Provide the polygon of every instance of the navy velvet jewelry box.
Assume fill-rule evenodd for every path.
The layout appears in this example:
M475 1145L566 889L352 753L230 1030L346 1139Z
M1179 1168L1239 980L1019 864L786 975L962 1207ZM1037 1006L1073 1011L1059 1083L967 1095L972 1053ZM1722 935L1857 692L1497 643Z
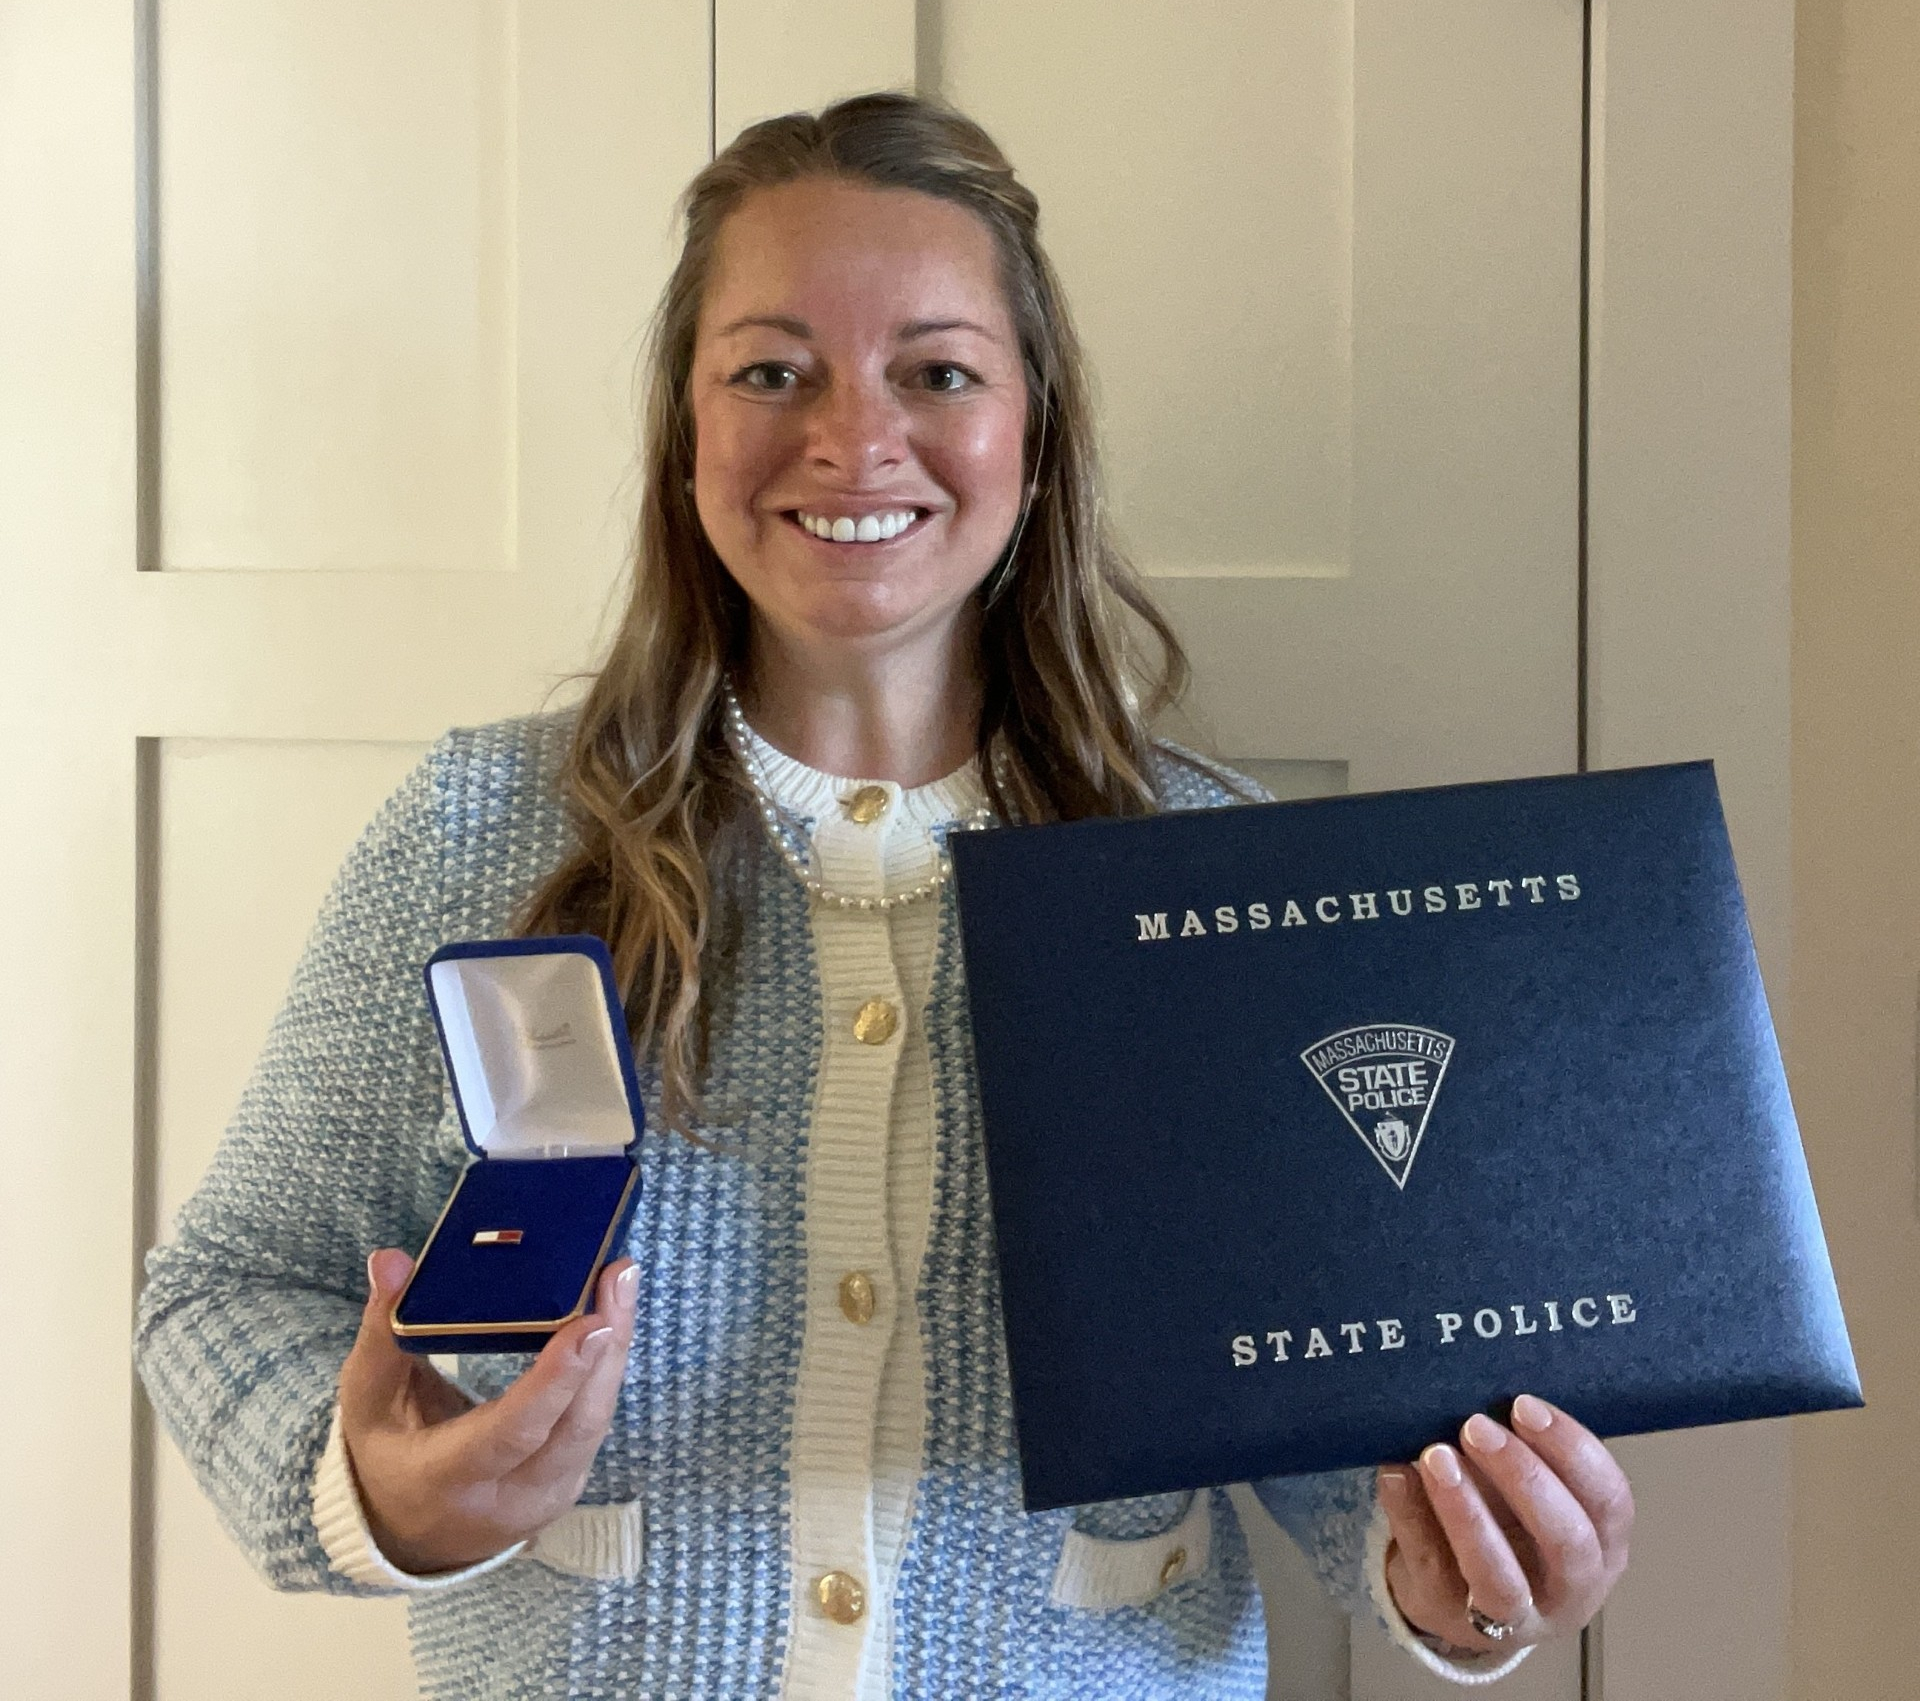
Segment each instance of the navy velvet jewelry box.
M1607 1435L1859 1405L1860 1391L1708 763L961 835L953 845L1026 1504L1034 1509L1401 1459L1530 1390Z
M639 1193L637 1157L644 1116L624 1015L605 942L589 935L455 943L436 951L425 967L427 989L466 1143L473 1153L394 1308L393 1331L403 1349L421 1352L537 1352L556 1330L591 1308L594 1280L623 1242Z

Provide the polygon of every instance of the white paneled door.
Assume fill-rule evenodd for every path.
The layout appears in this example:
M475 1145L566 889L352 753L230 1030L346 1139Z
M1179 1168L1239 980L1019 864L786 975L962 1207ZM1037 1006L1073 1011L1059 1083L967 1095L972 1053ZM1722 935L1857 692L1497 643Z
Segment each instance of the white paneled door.
M248 1574L167 1445L147 1434L127 1359L137 1257L194 1182L227 1116L333 865L395 777L442 728L535 707L560 675L587 662L630 524L637 335L671 261L670 202L709 151L753 118L866 88L920 84L982 118L1032 185L1097 369L1120 522L1196 657L1196 717L1215 746L1294 792L1562 770L1575 765L1582 18L1577 0L1148 3L1135 0L577 0L561 7L492 0L15 0L0 23L8 80L0 106L0 403L0 767L8 792L0 887L15 897L0 1044L8 1215L0 1293L17 1375L0 1412L6 1694L180 1701L414 1694L396 1605L275 1597ZM1410 1701L1431 1691L1396 1652L1345 1636L1254 1515L1276 1629L1275 1694L1293 1701ZM1571 1650L1505 1687L1528 1701L1574 1701Z
M922 8L921 74L993 132L1042 199L1042 225L1097 369L1119 521L1193 653L1201 737L1287 795L1563 771L1576 766L1583 11L1577 0L1491 0L1443 8L1402 0L1164 4L1155 0L944 0ZM1459 1692L1365 1628L1347 1633L1257 1506L1242 1502L1268 1601L1273 1695L1289 1701L1416 1701ZM1576 1701L1582 1692L1578 1645L1542 1650L1500 1687L1514 1701Z
M0 422L0 554L7 576L0 636L0 764L9 796L0 881L17 899L9 947L35 971L7 979L2 1066L8 1234L0 1235L0 1300L18 1371L1 1403L0 1693L42 1701L394 1700L415 1694L399 1605L274 1596L250 1574L165 1440L149 1440L129 1371L129 1325L138 1254L193 1185L224 1125L334 865L398 774L444 728L535 708L561 675L584 664L627 543L638 332L672 261L672 199L709 155L710 20L707 0L406 0L20 0L0 13Z

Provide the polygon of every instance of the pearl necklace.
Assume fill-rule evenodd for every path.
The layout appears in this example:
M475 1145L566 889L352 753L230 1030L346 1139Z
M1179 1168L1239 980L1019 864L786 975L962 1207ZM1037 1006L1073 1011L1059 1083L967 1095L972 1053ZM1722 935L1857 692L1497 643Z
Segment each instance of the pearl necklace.
M929 878L900 892L877 898L844 894L828 889L792 845L738 697L730 680L722 685L727 738L746 776L768 836L779 855L813 900L836 909L886 912L933 897L951 877L951 859L943 847L938 849L935 871ZM953 831L978 830L996 824L997 817L984 806L954 825Z

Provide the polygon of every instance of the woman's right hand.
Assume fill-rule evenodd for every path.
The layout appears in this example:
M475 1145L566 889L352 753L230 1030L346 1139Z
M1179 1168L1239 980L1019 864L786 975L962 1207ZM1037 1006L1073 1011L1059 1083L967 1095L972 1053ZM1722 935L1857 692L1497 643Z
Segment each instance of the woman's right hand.
M370 1293L358 1336L342 1370L339 1386L342 1431L370 1532L382 1555L403 1571L423 1575L476 1563L536 1533L576 1502L614 1413L632 1339L638 1271L629 1259L609 1264L598 1280L593 1311L558 1330L525 1373L498 1398L475 1405L420 1356L401 1351L390 1329L391 1310L412 1267L402 1251L381 1249L369 1258Z

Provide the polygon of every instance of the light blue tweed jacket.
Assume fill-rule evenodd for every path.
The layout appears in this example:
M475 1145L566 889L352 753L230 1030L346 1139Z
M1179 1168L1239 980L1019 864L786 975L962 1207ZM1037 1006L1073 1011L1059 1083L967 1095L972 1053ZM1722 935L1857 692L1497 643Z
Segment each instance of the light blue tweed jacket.
M562 855L570 834L552 786L569 727L557 714L448 733L408 777L356 844L329 895L224 1141L168 1244L152 1254L138 1327L138 1364L156 1408L233 1536L273 1585L363 1593L330 1567L314 1527L310 1486L365 1293L364 1259L374 1246L422 1244L466 1158L422 989L420 966L443 941L503 934L514 906ZM647 1544L640 1578L607 1583L564 1573L531 1556L409 1604L416 1664L427 1695L462 1701L567 1695L732 1701L779 1692L790 1592L785 1470L803 1314L802 1173L822 1034L805 893L761 838L741 871L747 925L735 975L717 993L708 1094L719 1151L649 1131L629 1251L643 1269L636 1337L622 1398L582 1500L643 1503ZM1188 1512L1189 1496L1169 1496L1036 1515L1022 1511L965 995L951 895L946 893L927 1021L935 1090L935 1205L919 1295L929 1387L923 1469L899 1570L891 1674L897 1698L1253 1700L1266 1692L1265 1629L1243 1539L1224 1493L1212 1492L1211 1564L1142 1605L1100 1612L1050 1604L1049 1585L1070 1526L1106 1539L1157 1535ZM1372 1510L1371 1473L1355 1471L1260 1485L1262 1497L1340 1601L1368 1614L1361 1553ZM1231 802L1218 780L1169 755L1159 777L1169 808ZM498 1391L525 1360L465 1357L461 1376L476 1394Z

